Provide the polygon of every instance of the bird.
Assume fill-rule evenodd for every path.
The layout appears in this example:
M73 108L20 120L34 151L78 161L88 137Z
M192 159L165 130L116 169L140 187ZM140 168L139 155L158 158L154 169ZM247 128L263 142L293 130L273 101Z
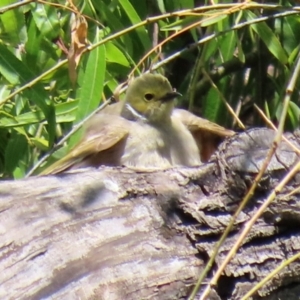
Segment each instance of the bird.
M147 170L164 169L181 166L194 167L202 164L200 154L205 146L199 137L199 132L210 133L222 137L232 136L234 132L182 109L175 108L175 99L182 95L173 89L168 79L162 75L158 74L146 73L136 78L130 83L125 96L125 100L107 106L90 120L87 125L82 139L67 155L42 171L40 175L56 174L71 169L93 166L97 167L102 165L113 166L123 166L136 169Z

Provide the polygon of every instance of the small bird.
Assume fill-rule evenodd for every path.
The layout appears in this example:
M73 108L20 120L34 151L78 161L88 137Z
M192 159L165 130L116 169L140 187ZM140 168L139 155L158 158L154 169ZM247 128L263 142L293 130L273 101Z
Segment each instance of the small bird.
M182 96L173 89L167 78L158 74L143 74L132 82L129 86L124 101L109 105L91 119L87 126L85 133L81 141L63 158L50 166L40 173L42 175L59 173L68 169L74 169L82 167L106 165L115 166L124 166L144 170L163 169L178 166L197 166L201 164L200 154L201 148L205 147L199 140L199 132L209 132L221 137L232 136L234 132L204 119L198 117L187 111L174 108L175 97Z

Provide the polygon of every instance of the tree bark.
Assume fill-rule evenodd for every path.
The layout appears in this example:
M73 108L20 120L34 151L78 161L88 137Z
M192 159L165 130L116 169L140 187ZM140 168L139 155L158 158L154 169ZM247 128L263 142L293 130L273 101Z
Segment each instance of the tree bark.
M255 129L235 136L224 142L209 163L196 168L178 168L153 172L141 172L124 168L102 167L98 169L82 169L54 176L36 177L18 181L5 181L0 183L0 299L186 299L231 217L251 185L255 176L260 169L274 138L274 131L266 129ZM240 299L248 290L282 262L298 252L300 248L300 201L299 196L300 176L299 172L276 198L253 227L236 255L231 261L218 283L213 289L209 299ZM213 274L233 245L245 223L250 219L277 184L298 161L299 157L286 142L281 142L264 176L249 203L237 219L230 235L222 246L209 277ZM296 261L281 271L276 277L261 288L253 299L300 299L300 263ZM299 148L299 136L286 134L289 140ZM199 290L198 297L205 287Z

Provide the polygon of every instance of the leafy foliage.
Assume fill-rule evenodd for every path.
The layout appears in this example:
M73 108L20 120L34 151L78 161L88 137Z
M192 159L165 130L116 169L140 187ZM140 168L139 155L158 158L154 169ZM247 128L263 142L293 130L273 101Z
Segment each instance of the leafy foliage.
M120 83L126 81L130 74L149 70L163 72L184 96L178 104L227 127L239 128L243 122L248 126L261 126L265 122L255 109L254 103L263 110L270 120L277 124L281 114L284 96L291 94L286 129L295 129L299 124L298 81L292 84L292 90L286 90L299 56L299 16L293 1L281 1L280 5L262 4L246 1L238 4L226 2L211 6L207 3L191 0L159 0L153 1L121 0L117 1L103 0L77 1L75 6L70 0L66 6L64 1L28 1L2 0L0 10L0 175L4 178L10 177L21 178L75 125L79 123L105 99L111 97ZM74 134L54 156L62 155L80 138L80 134ZM241 121L240 125L229 111L228 103Z

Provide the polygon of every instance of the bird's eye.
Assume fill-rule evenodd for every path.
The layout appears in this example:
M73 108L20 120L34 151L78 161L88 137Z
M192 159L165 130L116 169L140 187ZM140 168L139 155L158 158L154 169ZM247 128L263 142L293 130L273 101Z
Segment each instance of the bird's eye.
M154 95L150 93L146 93L144 96L144 99L147 101L151 101L153 99Z

